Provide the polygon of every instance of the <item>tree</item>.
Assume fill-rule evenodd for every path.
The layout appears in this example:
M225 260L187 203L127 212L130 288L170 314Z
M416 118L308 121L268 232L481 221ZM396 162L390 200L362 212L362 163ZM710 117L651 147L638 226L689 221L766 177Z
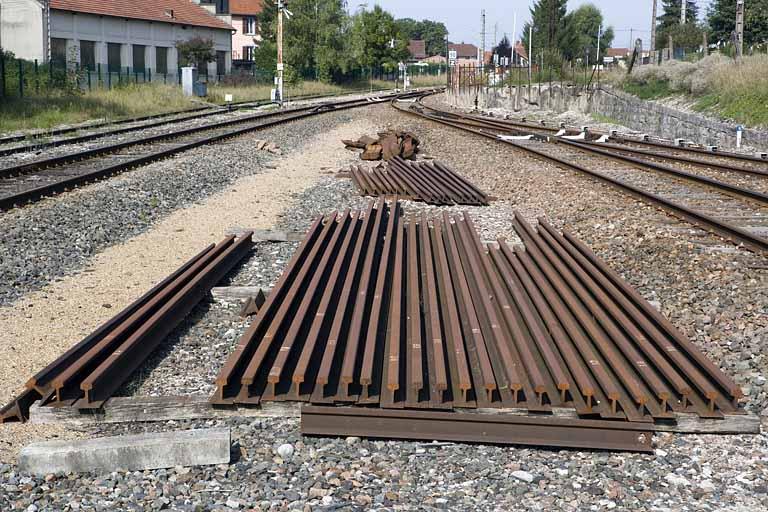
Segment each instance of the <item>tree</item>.
M567 9L567 0L537 0L534 5L530 9L533 31L533 47L536 49L542 49L551 51L562 49L562 43L567 37L567 29L565 21ZM527 22L524 26L523 31L523 43L526 48L529 48L529 39L531 22Z
M598 38L600 43L600 55L605 56L607 48L611 48L614 37L614 32L612 27L603 28L602 36L598 37L599 32L603 26L603 16L599 8L592 4L586 4L569 13L565 19L567 30L565 31L566 37L562 50L564 55L567 59L583 58L588 49L592 58L597 58Z
M668 29L674 26L679 26L681 21L682 7L681 0L662 0L662 15L657 17L657 30L661 30ZM693 0L687 0L686 23L696 24L699 13L697 3Z
M348 69L348 60L344 58L344 36L347 26L347 17L340 0L291 0L290 10L294 15L288 20L284 20L284 62L286 66L286 80L293 83L301 77L314 78L327 82ZM256 65L258 69L272 70L276 69L276 37L277 9L274 2L264 1L264 8L257 18L261 37L254 55Z
M707 18L710 30L709 35L711 41L724 43L731 40L731 34L735 30L736 4L735 0L715 0L709 7ZM751 0L746 5L745 12L744 43L750 45L768 42L768 0Z
M441 22L437 22L430 20L417 21L410 18L403 18L396 20L397 27L403 38L410 39L421 40L425 40L426 52L428 56L437 55L442 55L445 50L445 38L448 32L446 26Z
M445 41L448 31L444 23L430 20L422 20L419 24L421 39L425 41L426 45L426 52L428 56L443 55L445 51Z
M362 9L352 17L351 33L347 39L350 51L356 63L369 70L380 67L390 70L396 69L398 63L408 58L407 40L399 31L394 19L391 14L383 10L380 6L376 5L372 10Z
M684 25L671 26L667 28L661 29L657 32L657 50L667 48L670 34L672 36L674 48L682 48L686 51L692 51L697 50L701 47L703 40L703 36L706 31L704 27L698 24L688 23Z
M195 36L185 41L176 41L176 48L178 52L179 65L184 66L195 65L199 68L204 67L207 63L215 60L216 56L213 40L203 38L199 36Z

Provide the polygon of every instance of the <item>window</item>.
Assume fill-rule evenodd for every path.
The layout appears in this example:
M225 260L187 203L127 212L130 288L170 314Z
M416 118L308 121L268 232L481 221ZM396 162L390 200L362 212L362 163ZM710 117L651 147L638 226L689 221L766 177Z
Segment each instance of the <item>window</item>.
M108 55L108 72L121 72L121 43L107 43Z
M221 76L226 74L226 51L216 51L216 55L217 75Z
M52 63L58 66L62 66L66 65L67 56L66 55L66 39L58 38L51 38L51 59Z
M246 16L243 21L243 30L244 34L249 35L256 35L256 18L252 16Z
M136 74L145 71L145 45L133 45L133 70Z
M168 52L168 48L164 47L156 47L156 67L155 72L161 74L167 74L168 72L167 60Z
M80 40L80 53L81 67L86 70L91 71L95 71L96 67L95 50L95 43L92 41L88 41Z
M249 61L253 61L254 59L254 46L244 46L242 52L242 60Z

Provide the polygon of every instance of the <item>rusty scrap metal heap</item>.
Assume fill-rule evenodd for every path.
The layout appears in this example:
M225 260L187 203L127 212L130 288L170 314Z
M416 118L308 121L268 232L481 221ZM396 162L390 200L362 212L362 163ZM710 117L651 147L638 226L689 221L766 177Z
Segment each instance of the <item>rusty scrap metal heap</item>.
M452 205L456 204L485 206L489 205L489 197L473 184L446 166L437 161L408 161L398 156L389 160L386 167L380 166L370 169L359 166L350 168L350 175L362 195L378 197L383 196L387 197L398 196L409 199L422 201L434 205Z
M100 409L162 341L227 273L250 251L254 244L250 232L236 240L232 235L216 245L210 245L172 274L30 379L24 392L0 411L0 421L25 421L29 416L30 405L39 400L42 405L74 407L78 409Z
M369 136L363 136L356 141L350 140L342 140L347 149L362 149L361 160L372 161L384 160L388 161L395 157L411 158L417 153L420 142L418 138L412 133L393 130L385 132L378 133L378 138L374 138Z
M724 414L739 414L740 389L628 284L571 234L560 232L541 219L537 230L517 214L513 224L524 246L512 246L504 241L483 246L469 215L407 218L396 201L389 205L382 199L361 211L346 211L318 218L217 378L213 404L256 404L269 400L294 400L318 404L355 404L381 408L447 411L468 408L499 408L546 415L566 407L576 422L587 420L653 429L653 423L674 421L677 413L692 413L704 418L722 418Z

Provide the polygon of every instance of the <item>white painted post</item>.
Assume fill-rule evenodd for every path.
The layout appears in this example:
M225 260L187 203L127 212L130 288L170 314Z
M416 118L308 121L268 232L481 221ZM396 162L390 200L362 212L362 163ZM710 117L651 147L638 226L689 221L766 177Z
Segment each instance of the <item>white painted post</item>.
M194 93L195 71L195 67L184 67L181 69L182 73L182 84L183 94L186 96L192 96Z
M737 148L741 148L744 128L742 125L738 125L736 129L736 146Z

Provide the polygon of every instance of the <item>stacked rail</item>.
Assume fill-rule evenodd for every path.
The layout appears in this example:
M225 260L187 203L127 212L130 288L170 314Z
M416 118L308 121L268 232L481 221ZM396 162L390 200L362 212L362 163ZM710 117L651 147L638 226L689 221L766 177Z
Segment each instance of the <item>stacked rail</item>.
M227 274L253 247L252 234L248 233L238 239L231 235L216 245L211 245L191 259L175 272L30 379L26 385L26 390L13 401L0 410L0 422L28 419L30 406L39 399L43 405L58 406L70 406L80 409L99 409L145 360L162 341L189 313L201 301L211 288Z
M542 219L537 231L517 214L514 225L525 246L511 246L502 240L484 247L468 215L405 219L396 201L390 206L381 199L363 211L345 211L317 219L258 314L217 377L212 403L253 405L268 400L292 400L323 404L358 404L390 409L514 408L541 413L568 407L581 418L646 422L674 420L676 413L693 413L709 419L739 412L740 389L632 288L570 233L560 233Z
M386 167L379 166L369 169L360 166L351 168L351 177L362 195L390 197L398 196L435 205L451 205L458 204L487 206L490 198L473 184L440 162L420 161L410 161L398 156L389 160Z

